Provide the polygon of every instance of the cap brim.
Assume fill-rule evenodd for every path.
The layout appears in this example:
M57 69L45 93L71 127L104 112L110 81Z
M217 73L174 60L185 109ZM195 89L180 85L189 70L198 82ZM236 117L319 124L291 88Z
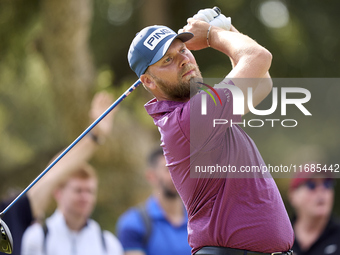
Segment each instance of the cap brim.
M151 62L150 62L149 66L154 64L157 62L165 55L171 44L175 39L179 39L183 42L185 42L189 40L194 37L194 34L189 32L183 32L173 37L168 39L168 40L158 51L155 55Z

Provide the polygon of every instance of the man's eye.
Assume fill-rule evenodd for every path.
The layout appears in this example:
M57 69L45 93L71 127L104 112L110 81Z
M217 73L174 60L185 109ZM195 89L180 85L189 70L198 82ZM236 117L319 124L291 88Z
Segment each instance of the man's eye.
M186 51L185 47L184 49L183 49L179 52L184 53L186 52Z
M173 59L171 57L167 57L164 61L164 63L168 63Z

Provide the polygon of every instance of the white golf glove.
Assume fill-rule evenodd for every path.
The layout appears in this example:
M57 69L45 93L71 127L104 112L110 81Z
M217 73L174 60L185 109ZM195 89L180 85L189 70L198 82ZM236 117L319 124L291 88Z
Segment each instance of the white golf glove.
M199 10L198 13L193 16L193 18L197 20L201 20L206 22L214 26L216 26L226 30L229 31L231 27L231 18L224 15L222 13L218 15L218 13L214 10L211 8L206 8L208 9Z
M211 25L219 27L228 31L230 30L231 26L231 18L229 17L227 17L221 13L222 14L218 14L215 10L211 8L206 8L208 9L204 9L197 11L199 12L192 17L192 18L198 20L204 21L210 24ZM179 29L178 32L179 33L183 32L183 29Z
M197 11L199 12L192 17L197 20L201 20L206 22L209 23L215 18L218 16L218 13L214 10L211 8L206 8L208 9L204 9Z

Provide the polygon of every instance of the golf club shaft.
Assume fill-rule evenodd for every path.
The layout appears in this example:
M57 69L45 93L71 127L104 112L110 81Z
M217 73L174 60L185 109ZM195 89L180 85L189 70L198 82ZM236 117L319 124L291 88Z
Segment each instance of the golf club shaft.
M57 162L62 158L86 135L108 114L124 99L138 86L141 84L141 80L137 80L134 84L119 97L109 108L90 125L84 132L65 149L47 168L22 192L0 213L0 217L6 213L21 197L39 181Z

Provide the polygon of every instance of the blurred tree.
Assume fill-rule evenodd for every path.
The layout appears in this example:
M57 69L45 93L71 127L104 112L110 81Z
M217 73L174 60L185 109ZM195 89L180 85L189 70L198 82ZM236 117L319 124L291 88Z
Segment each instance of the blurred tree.
M36 13L39 12L39 0L26 1L24 0L2 0L0 3L0 43L1 41L0 50L0 61L4 61L5 57L11 53L15 53L16 57L23 57L24 53L24 49L21 44L22 44L24 38L29 34L37 19Z
M145 0L142 6L140 7L142 8L140 18L140 22L143 28L144 27L158 24L162 25L163 24L169 24L170 20L169 4L171 1L148 0Z
M61 133L65 134L69 140L73 138L83 130L80 128L86 126L88 118L87 114L89 107L90 98L95 84L95 71L88 46L88 38L91 25L92 11L92 0L43 0L41 9L42 13L42 21L43 25L42 36L43 55L50 70L52 78L52 83L56 106L58 110L58 117L63 120L59 123L69 123L66 125L60 125Z

